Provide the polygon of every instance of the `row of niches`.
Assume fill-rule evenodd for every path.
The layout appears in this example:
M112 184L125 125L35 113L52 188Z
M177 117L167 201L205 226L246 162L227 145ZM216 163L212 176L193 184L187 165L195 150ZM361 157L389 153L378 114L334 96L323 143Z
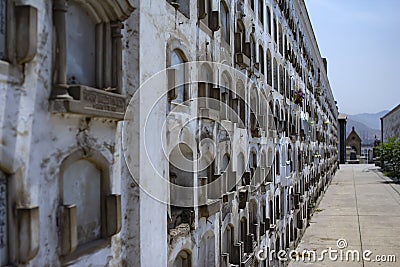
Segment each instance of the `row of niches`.
M231 150L219 151L215 152L214 156L201 155L198 162L193 162L191 166L187 165L188 168L179 168L179 164L176 150L181 150L185 151L183 155L187 158L194 159L193 151L186 144L181 143L171 151L169 156L170 168L170 174L174 183L184 186L194 186L192 179L186 177L193 177L196 163L198 169L197 176L207 178L209 183L219 177L226 179L223 175L241 176L245 173L249 174L248 180L254 179L258 181L270 176L280 175L281 169L284 168L286 173L300 173L305 166L310 166L317 165L321 162L330 159L338 153L335 150L310 148L305 150L300 150L290 144L284 149L268 147L267 155L264 148L262 151L252 148L246 161L244 154L240 151L234 160ZM213 151L208 151L203 148L201 154L213 153ZM225 142L217 147L229 145L230 144ZM191 184L184 185L184 181L187 181ZM182 172L182 178L177 174ZM246 178L245 184L249 184ZM236 185L233 180L232 186ZM182 184L178 182L183 180ZM255 175L262 177L254 177ZM241 179L237 179L237 182Z
M310 112L316 110L316 106L322 106L325 112L331 112L326 116L333 119L332 110L324 108L326 104L322 102L318 96L312 97L313 92L307 91L306 92L299 80L294 79L289 70L281 64L278 64L277 59L272 59L268 49L267 54L267 64L266 81L263 75L258 79L254 79L253 86L261 86L264 92L272 88L291 101L301 106L311 106ZM189 74L188 66L187 55L181 49L177 48L167 54L169 67L167 75L168 77L169 101L173 101L176 103L181 103L190 99L194 95L189 87L194 87L186 83L190 79L194 79ZM231 90L239 94L238 90L245 90L243 83L238 80L236 84L232 82L232 71L224 72L216 76L216 71L206 63L202 63L199 68L198 80L205 81L198 84L199 89L198 96L205 97L212 97L217 100L222 99L225 92ZM235 58L237 62L243 66L249 66L251 63L245 63L246 54ZM264 72L264 65L258 62L254 64ZM226 90L221 89L219 93L213 92L214 87L216 88L223 87L228 89ZM212 81L216 80L220 81L218 85L213 85ZM260 55L263 55L263 50L260 45ZM240 70L236 70L238 73Z
M298 242L301 235L311 217L313 206L321 196L325 187L329 183L329 178L318 175L311 178L304 183L298 183L294 186L271 195L270 189L259 194L253 194L243 188L238 191L227 194L220 206L221 216L214 217L209 214L202 214L201 209L196 210L188 208L171 207L171 223L177 228L169 228L169 242L171 250L170 259L174 266L194 266L200 264L208 264L215 265L217 261L221 264L245 264L255 260L255 248L261 244L267 247L268 253L274 250L286 249L294 246L294 243ZM191 246L185 241L197 237L200 241L193 250L199 248L202 253L193 255ZM276 259L267 257L265 264L275 264ZM199 230L194 229L194 219L198 217ZM219 251L222 257L215 257L215 251ZM201 220L201 216L208 216L206 221ZM202 224L205 222L210 222L209 226ZM181 244L185 244L185 249L181 249ZM234 212L233 207L237 207L238 211ZM222 242L215 243L216 238ZM217 230L211 225L217 225ZM331 172L335 172L335 168L332 168ZM236 206L232 203L237 201ZM198 212L197 216L193 214Z
M270 36L272 36L279 49L278 50L281 56L286 58L290 62L297 73L302 77L308 75L308 79L304 79L308 87L312 86L307 84L315 83L315 87L320 87L321 83L320 74L320 69L316 64L318 62L309 56L311 50L305 45L304 36L301 30L297 30L299 23L295 23L293 18L289 14L290 12L289 1L280 1L279 4L286 15L287 23L290 26L285 26L285 29L292 29L294 39L289 38L289 33L284 34L282 24L280 21L279 15L272 18L270 9L268 5L259 0L257 5L258 19L263 24L266 20L267 30ZM198 5L199 19L215 31L220 30L222 39L229 45L231 44L231 20L232 16L229 15L229 6L225 1L221 1L219 6L214 7L212 1L208 1L200 0ZM253 64L256 63L260 65L260 70L263 71L264 65L260 55L258 56L259 60L254 59L257 52L252 47L257 45L254 39L254 22L252 31L248 30L250 34L246 35L246 30L242 19L246 15L240 13L245 11L243 0L236 3L239 16L236 21L234 39L235 49L235 53L240 53L244 52L248 58L253 57ZM177 3L180 1L168 1L174 4L174 7L181 11L190 9L189 3ZM255 1L251 0L252 8L254 11ZM266 9L266 19L264 13L264 5ZM264 33L264 26L260 31ZM297 54L302 55L301 60ZM250 35L250 42L247 41ZM263 44L260 44L261 49Z
M321 118L317 118L315 123L311 118L307 120L302 119L298 109L286 107L279 100L266 102L254 86L250 93L250 103L246 103L245 99L240 96L240 90L235 93L227 88L219 88L207 83L198 83L198 98L190 98L184 102L177 97L170 101L170 113L167 118L177 124L175 113L191 115L191 110L195 105L197 109L198 118L206 118L217 121L228 121L233 123L237 123L237 126L243 129L249 129L249 133L253 137L260 137L264 136L273 137L277 134L281 136L294 138L296 141L299 136L301 141L317 141L320 143L332 144L333 139L336 135L334 128L330 126L330 121L321 122ZM179 90L184 91L182 87L177 89L177 94L180 94ZM181 108L182 104L185 108Z
M232 134L231 138L220 138L226 136L226 131L217 124L207 120L203 122L198 120L199 128L185 126L178 137L171 133L170 138L176 141L168 140L171 147L168 151L170 182L185 187L192 187L196 185L194 178L196 169L198 180L197 185L207 185L221 178L221 184L217 183L206 190L216 191L212 194L214 199L219 198L221 194L239 185L258 184L265 180L270 181L275 180L274 176L284 175L283 177L289 176L293 173L299 174L305 166L317 165L335 155L337 151L325 145L317 146L304 143L300 145L294 143L282 144L277 146L270 142L265 145L249 143L249 152L242 152L248 145L240 145L241 141L249 142L245 135ZM187 128L191 128L195 132L191 135Z
M295 143L282 144L275 147L273 142L269 142L266 147L260 144L254 146L250 141L251 137L243 133L235 134L236 129L228 130L215 121L202 119L192 122L192 126L185 125L178 137L170 133L170 145L177 143L175 147L171 147L168 156L170 164L169 168L170 182L185 187L195 187L194 175L193 171L197 169L199 180L197 185L215 184L203 194L216 200L225 192L239 185L243 186L253 184L257 184L267 181L274 181L276 176L282 175L286 177L296 173L300 173L305 166L318 165L321 161L325 161L336 155L338 151L326 146L329 141L321 140L321 145L317 146L306 143L299 144ZM250 142L250 149L248 153L241 153L239 142ZM183 155L184 159L188 159L192 164L183 168L179 168L183 160L179 155ZM199 146L199 154L195 156L197 149L197 144L214 142L215 146ZM192 146L190 140L197 140ZM171 199L178 199L178 194L175 198L171 195ZM173 128L180 128L175 123ZM217 179L222 182L214 183ZM192 130L185 130L185 127ZM231 149L235 145L235 150ZM193 161L194 157L198 161ZM195 201L192 198L191 203Z
M267 32L271 37L273 33L275 42L278 43L278 30L280 42L279 49L282 56L284 51L283 44L282 24L275 21L286 19L287 24L286 28L290 29L293 34L293 41L295 42L299 41L300 44L298 48L299 51L306 51L306 48L304 40L304 35L298 27L300 27L299 20L291 14L294 7L290 1L279 1L278 5L284 15L282 17L277 14L272 16L270 5L262 0L251 0L247 2L251 3L245 9L245 4L243 0L232 2L231 6L225 1L219 1L219 5L210 0L198 0L197 8L198 18L212 30L216 31L221 29L221 37L230 45L229 31L231 22L230 19L231 18L230 13L234 13L240 20L248 15L255 17L253 21L259 21L262 26L261 32ZM167 0L171 5L187 17L190 18L190 3L186 1L177 1ZM310 60L307 52L304 60L309 64L315 60ZM314 66L308 67L314 76ZM291 51L290 46L285 46L285 51ZM246 14L247 10L252 13L254 14ZM239 25L237 32L241 32L239 29ZM308 52L311 49L307 48ZM255 16L257 13L257 19Z

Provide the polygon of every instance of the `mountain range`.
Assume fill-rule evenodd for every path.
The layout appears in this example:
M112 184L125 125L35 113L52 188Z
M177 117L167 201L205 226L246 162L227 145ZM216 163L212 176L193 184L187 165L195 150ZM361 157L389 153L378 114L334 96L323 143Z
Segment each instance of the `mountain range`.
M375 138L380 139L381 132L380 131L380 118L384 116L388 112L389 111L385 110L377 113L364 113L352 115L347 114L347 118L346 135L347 135L351 132L353 127L362 140L362 144L373 144Z

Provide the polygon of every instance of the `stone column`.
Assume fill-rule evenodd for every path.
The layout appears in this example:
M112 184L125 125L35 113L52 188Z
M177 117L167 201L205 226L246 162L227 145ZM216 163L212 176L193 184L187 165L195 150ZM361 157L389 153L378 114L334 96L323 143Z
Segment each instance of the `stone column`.
M122 42L122 38L121 29L123 28L123 24L121 22L117 21L112 23L111 22L112 36L112 51L113 55L112 70L112 85L116 87L118 93L122 93Z
M56 54L55 52L56 60L56 68L57 72L56 74L55 83L53 87L52 94L51 98L71 98L68 93L68 90L66 68L67 61L66 60L66 54L67 50L66 43L66 13L68 8L67 4L65 0L54 0L54 4L53 9L54 10L53 17L55 27L56 31Z
M113 44L111 24L111 23L107 22L105 23L104 24L104 44L102 53L103 55L103 87L108 88L108 87L112 88L115 84L112 84L112 60L113 62L112 56L113 50L112 52Z
M8 25L7 18L7 1L5 0L1 0L0 3L0 59L2 59L6 57L7 51L6 36L7 38L7 29Z

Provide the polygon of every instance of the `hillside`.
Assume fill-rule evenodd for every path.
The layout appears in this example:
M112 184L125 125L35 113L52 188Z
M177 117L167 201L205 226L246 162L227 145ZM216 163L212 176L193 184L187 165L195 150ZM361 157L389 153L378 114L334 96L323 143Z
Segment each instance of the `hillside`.
M364 113L352 115L348 115L348 118L350 118L355 121L360 122L372 129L380 129L380 118L384 116L388 111L387 110L376 113Z

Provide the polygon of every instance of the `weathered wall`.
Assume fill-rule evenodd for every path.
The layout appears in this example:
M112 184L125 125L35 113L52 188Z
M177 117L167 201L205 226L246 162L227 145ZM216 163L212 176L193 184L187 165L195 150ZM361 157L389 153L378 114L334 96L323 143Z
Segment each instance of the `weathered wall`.
M335 136L337 109L333 113L328 107L333 101L326 75L322 70L322 63L308 19L303 15L299 15L300 10L304 11L304 6L296 6L299 13L296 14L304 27L304 31L310 36L312 49L321 67L322 82L327 88L326 94L320 100L318 95L307 94L306 105L311 107L309 112L305 107L298 109L290 107L279 92L272 90L271 95L274 105L272 112L285 122L294 117L294 121L307 120L314 124L310 133L305 133L312 138L304 144L300 141L292 142L281 133L275 138L269 134L258 139L251 136L248 130L232 124L230 160L232 160L233 171L237 171L239 153L244 153L247 164L251 149L256 151L258 160L261 156L261 151L272 148L274 156L276 151L280 152L280 175L273 174L273 182L268 185L265 193L255 192L254 195L249 193L249 200L254 199L258 210L257 215L261 221L263 206L267 215L270 209L269 200L276 206L275 199L282 199L278 206L284 215L277 222L276 230L257 241L273 249L278 239L282 247L286 245L286 235L297 230L295 221L297 216L305 221L308 213L307 207L319 194L327 179L324 175L312 189L306 188L318 174L335 165L336 145L331 134ZM250 78L243 81L246 86L244 98L249 101L251 97L248 83L254 83L259 101L257 110L262 114L263 98L261 94L270 92L272 88L266 82L266 77L257 78L235 65L234 48L234 34L237 30L236 22L237 16L236 7L237 1L226 1L229 9L230 23L230 45L221 39L221 31L212 32L202 20L197 20L197 4L194 0L190 5L190 19L185 16L168 3L145 3L146 11L140 13L144 36L140 35L141 55L147 55L140 66L150 70L148 74L141 70L141 77L148 78L158 70L159 66L168 67L168 55L175 47L181 50L188 61L201 60L223 63L235 67L242 75L232 74L230 87L234 92L239 79L248 74ZM215 257L216 267L221 265L221 248L220 239L228 223L235 228L236 243L239 239L240 219L244 217L249 218L249 209L247 205L244 209L238 209L238 196L237 191L229 204L231 210L226 217L220 218L221 211L206 218L201 216L199 209L195 208L194 230L190 230L190 226L182 224L180 228L169 230L168 262L171 267L180 250L190 251L192 264L201 264L204 260L204 248L200 244L204 236L208 236L212 233L215 237ZM267 25L262 25L250 7L249 1L245 1L243 6L246 16L242 18L246 31L246 42L252 36L256 42L256 47L262 45L265 53L268 48L279 64L285 64L285 58L278 53L277 46L266 30ZM289 191L293 192L295 187L302 192L309 191L299 210L293 213L287 212L290 204ZM285 31L284 19L273 1L264 1L271 9L272 16L282 23ZM301 77L293 72L292 83L304 88L304 84ZM305 156L310 164L305 164L298 173L299 166L298 158L299 153ZM213 72L215 82L222 81L221 68ZM197 96L197 84L190 84L192 98ZM141 257L143 263L155 263L156 259ZM325 141L317 142L315 138L318 130ZM181 112L176 118L186 118L193 114ZM149 228L163 234L162 230L149 224ZM219 10L219 1L213 1L214 10ZM288 153L289 144L291 144L293 156ZM293 162L292 170L288 162L291 157ZM146 210L141 209L141 217L145 216ZM250 121L250 115L246 112L246 121ZM157 250L165 247L155 244ZM218 159L222 151L217 150ZM151 203L142 207L152 207ZM166 78L161 84L167 84ZM195 172L194 181L198 178ZM164 172L168 175L168 167ZM297 123L297 130L301 124ZM318 154L322 157L313 157ZM141 228L146 227L141 223ZM302 235L300 229L298 235ZM247 171L248 166L244 165ZM258 48L256 52L258 58Z
M52 75L54 58L53 49L54 40L53 29L53 1L22 1L37 8L37 52L33 60L23 65L0 61L0 146L1 150L0 165L3 171L9 175L9 183L8 190L10 207L9 220L10 249L9 262L15 262L21 244L16 237L16 225L15 208L20 206L24 207L39 206L39 250L36 256L27 264L17 264L21 266L61 266L58 213L62 193L60 181L63 169L62 164L67 157L77 152L81 152L88 155L97 154L106 162L102 162L108 170L107 174L109 187L107 189L108 193L121 194L121 175L127 171L123 169L123 161L117 136L118 121L111 119L72 114L56 114L49 111L49 100L52 88ZM121 266L121 238L117 234L95 249L95 253L87 253L73 260L73 266L86 266L90 265L105 266Z
M124 23L122 43L122 88L128 99L135 94L135 104L129 107L133 115L133 128L126 141L121 138L125 122L97 116L50 112L50 97L53 85L54 54L53 1L23 1L38 9L38 46L36 55L30 62L20 65L0 60L0 167L8 179L9 232L10 262L16 261L19 250L15 207L39 207L39 251L29 263L16 263L20 266L61 266L63 259L60 255L60 231L58 210L62 202L62 175L72 154L102 162L102 173L107 181L107 194L122 194L122 231L102 242L91 251L76 255L70 261L72 266L171 266L179 252L184 249L191 252L192 266L205 261L204 249L202 239L213 240L214 260L220 267L221 239L229 223L234 229L234 243L239 241L240 221L243 217L249 220L252 210L249 206L250 200L254 202L258 222L275 216L276 228L257 240L258 244L274 248L277 241L280 247L292 245L285 241L288 234L302 233L295 223L296 216L305 221L308 214L307 206L320 196L328 178L335 172L336 156L334 139L337 110L329 108L333 101L326 73L322 73L322 82L327 89L327 95L319 97L308 91L304 107L294 106L290 100L267 84L266 77L257 75L235 65L234 34L237 29L236 1L226 1L230 18L230 45L221 39L221 31L212 32L202 21L197 20L197 1L190 1L190 18L185 17L166 1L130 1L137 8ZM168 207L165 203L166 199L157 199L153 196L167 196L170 188L156 179L169 178L168 157L162 149L161 132L166 115L167 100L165 94L161 99L157 98L166 92L167 78L165 74L152 81L151 90L140 91L140 86L155 74L169 66L169 53L178 47L185 55L187 61L203 60L227 64L236 70L230 77L230 89L235 92L240 82L245 84L243 97L248 101L255 101L257 115L270 115L268 123L272 124L273 114L281 122L292 121L296 132L289 136L287 129L277 132L264 126L261 137L254 137L249 129L250 111L246 112L246 127L227 121L221 122L229 129L231 149L223 149L225 142L217 152L217 173L222 167L222 156L229 153L233 175L241 169L249 172L248 159L253 151L263 167L274 163L272 158L279 152L279 164L273 168L272 181L266 182L249 195L244 208L239 208L239 191L233 192L228 196L230 200L222 204L221 209L207 218L201 214L200 208L196 207L193 225L168 230ZM250 10L250 1L244 1L246 43L253 37L257 46L262 45L265 53L268 48L278 64L289 65L266 30L267 25L261 25L256 17L257 12ZM299 13L305 7L292 4L308 38L316 64L322 66L322 61L307 18ZM271 8L271 15L283 23L283 30L294 43L275 1L262 2ZM304 79L289 66L291 87L298 86L306 90ZM291 199L295 189L304 196L304 203L294 211ZM193 110L176 115L177 120L181 123L198 111L195 103ZM306 121L314 124L306 135L307 141L302 140L299 133ZM223 76L221 67L213 72L215 84L221 82ZM189 86L193 97L197 95L197 83ZM324 135L320 142L316 140L316 131ZM270 110L265 99L261 96L267 96L272 105ZM214 1L214 10L219 10L219 1ZM150 109L153 113L149 123L147 115ZM196 172L193 176L195 186L198 176ZM283 215L277 219L277 208ZM165 104L153 106L158 100ZM195 78L197 74L194 68L191 73ZM323 125L327 119L332 125ZM243 186L241 190L248 190L249 186ZM255 89L250 90L250 82ZM308 161L303 166L300 161ZM141 191L139 185L147 189Z
M388 142L389 138L395 137L395 138L399 139L400 137L400 106L398 106L395 108L387 114L382 118L381 117L382 130L381 128L382 134L383 142Z

